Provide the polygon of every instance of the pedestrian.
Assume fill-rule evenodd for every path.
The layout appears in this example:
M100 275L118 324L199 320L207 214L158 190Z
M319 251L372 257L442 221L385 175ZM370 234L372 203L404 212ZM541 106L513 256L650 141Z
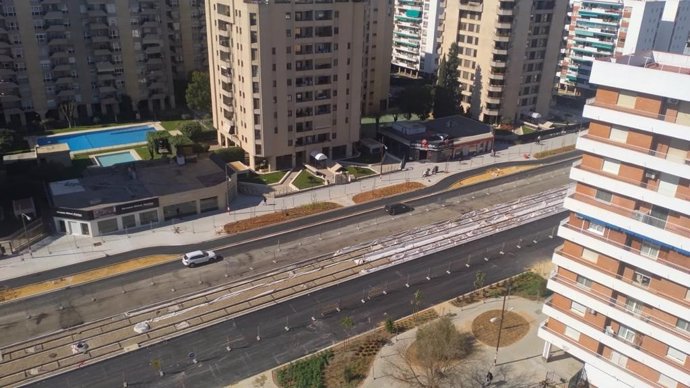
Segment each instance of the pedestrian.
M536 144L537 142L537 144L541 144L541 136L539 136L541 135L537 136Z
M493 374L489 371L486 376L486 382L485 380L486 385L492 384L491 383L493 379Z
M266 205L267 205L267 198L264 194L262 197L263 197L263 204Z

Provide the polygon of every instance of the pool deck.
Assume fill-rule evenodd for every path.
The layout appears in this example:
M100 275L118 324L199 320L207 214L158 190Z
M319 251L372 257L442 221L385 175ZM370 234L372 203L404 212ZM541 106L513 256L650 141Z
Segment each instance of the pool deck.
M37 142L38 138L47 138L56 137L74 134L84 134L102 131L125 128L147 126L151 126L157 131L165 131L159 120L155 122L132 123L85 130L74 131L42 136L28 136L26 139L29 144L30 148L34 149L38 144ZM136 146L146 144L146 142L137 142L104 147L99 147L76 151L70 151L71 155L73 155L103 151L115 148L121 148L131 146Z

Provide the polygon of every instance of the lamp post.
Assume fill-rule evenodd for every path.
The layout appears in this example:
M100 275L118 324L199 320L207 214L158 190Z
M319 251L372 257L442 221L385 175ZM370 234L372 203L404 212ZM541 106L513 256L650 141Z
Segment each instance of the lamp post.
M31 221L31 217L24 213L21 213L21 217L24 233L25 240L27 241L30 257L33 257L32 252L31 244L28 237L28 234L26 226L26 221Z

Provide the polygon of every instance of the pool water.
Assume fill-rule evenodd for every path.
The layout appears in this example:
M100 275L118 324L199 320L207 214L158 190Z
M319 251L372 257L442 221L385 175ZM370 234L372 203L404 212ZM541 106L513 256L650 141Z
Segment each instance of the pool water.
M125 151L121 152L93 156L97 160L99 165L103 167L108 167L117 164L123 163L132 162L136 160L133 156L130 151Z
M63 135L37 138L37 142L38 146L61 143L65 143L69 145L71 152L81 151L90 149L111 147L135 143L142 143L146 142L146 134L156 129L150 125L144 125L142 126L136 126L105 130L95 131L70 133Z

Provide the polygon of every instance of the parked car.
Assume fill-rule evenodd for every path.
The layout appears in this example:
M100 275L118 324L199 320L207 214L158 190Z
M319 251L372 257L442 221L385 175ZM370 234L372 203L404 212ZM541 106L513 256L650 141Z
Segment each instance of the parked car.
M411 206L401 203L392 203L394 204L389 204L385 205L384 210L390 215L395 215L403 213L414 210Z
M182 256L182 263L186 266L192 268L199 264L201 264L217 260L219 258L214 251L206 251L198 250L191 252L187 253Z

